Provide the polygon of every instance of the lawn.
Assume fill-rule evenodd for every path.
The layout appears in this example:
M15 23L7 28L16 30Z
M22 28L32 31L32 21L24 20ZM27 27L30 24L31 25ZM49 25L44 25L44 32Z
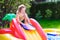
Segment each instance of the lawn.
M39 20L40 25L44 28L59 28L60 30L60 20L50 20L42 19L44 20ZM7 28L7 26L4 27Z
M42 27L45 28L60 28L60 20L40 20L39 22Z

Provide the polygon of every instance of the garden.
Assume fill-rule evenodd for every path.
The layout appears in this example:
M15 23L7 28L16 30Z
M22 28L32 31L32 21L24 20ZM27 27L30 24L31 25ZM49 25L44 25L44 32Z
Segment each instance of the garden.
M46 39L51 40L60 40L60 1L56 0L49 0L51 1L47 0L6 0L8 1L4 0L1 0L0 3L0 40L48 40ZM26 6L26 13L27 13L29 18L33 18L28 20L30 21L29 27L30 26L29 28L27 25L23 24L20 23L19 25L19 22L15 19L16 17L16 12L18 8L19 4L20 5L23 4ZM22 24L22 28L21 26Z

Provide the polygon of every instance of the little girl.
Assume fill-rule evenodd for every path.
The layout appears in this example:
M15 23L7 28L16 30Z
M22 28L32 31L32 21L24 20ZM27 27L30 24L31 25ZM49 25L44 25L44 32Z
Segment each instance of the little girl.
M26 7L26 6L22 4L22 5L19 6L16 13L16 18L18 22L19 24L20 22L20 24L24 29L29 30L35 30L35 29L31 24L26 12L25 13Z

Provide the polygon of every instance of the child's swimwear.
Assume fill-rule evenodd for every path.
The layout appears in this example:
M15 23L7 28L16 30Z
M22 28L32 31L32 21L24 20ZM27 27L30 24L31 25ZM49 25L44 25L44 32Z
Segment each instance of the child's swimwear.
M24 24L20 24L25 30L35 30L35 28L32 25L28 24L28 26ZM28 26L29 26L29 27Z

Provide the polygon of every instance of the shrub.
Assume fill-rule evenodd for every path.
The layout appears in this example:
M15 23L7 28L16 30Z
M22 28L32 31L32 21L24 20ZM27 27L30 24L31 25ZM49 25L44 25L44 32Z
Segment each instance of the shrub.
M60 2L39 2L41 3L35 2L31 2L32 6L31 4L30 13L31 13L30 16L34 18L34 17L38 15L35 15L39 12L37 11L41 11L41 13L40 13L42 17L42 18L46 18L49 19L47 18L55 19L59 19L60 17Z

